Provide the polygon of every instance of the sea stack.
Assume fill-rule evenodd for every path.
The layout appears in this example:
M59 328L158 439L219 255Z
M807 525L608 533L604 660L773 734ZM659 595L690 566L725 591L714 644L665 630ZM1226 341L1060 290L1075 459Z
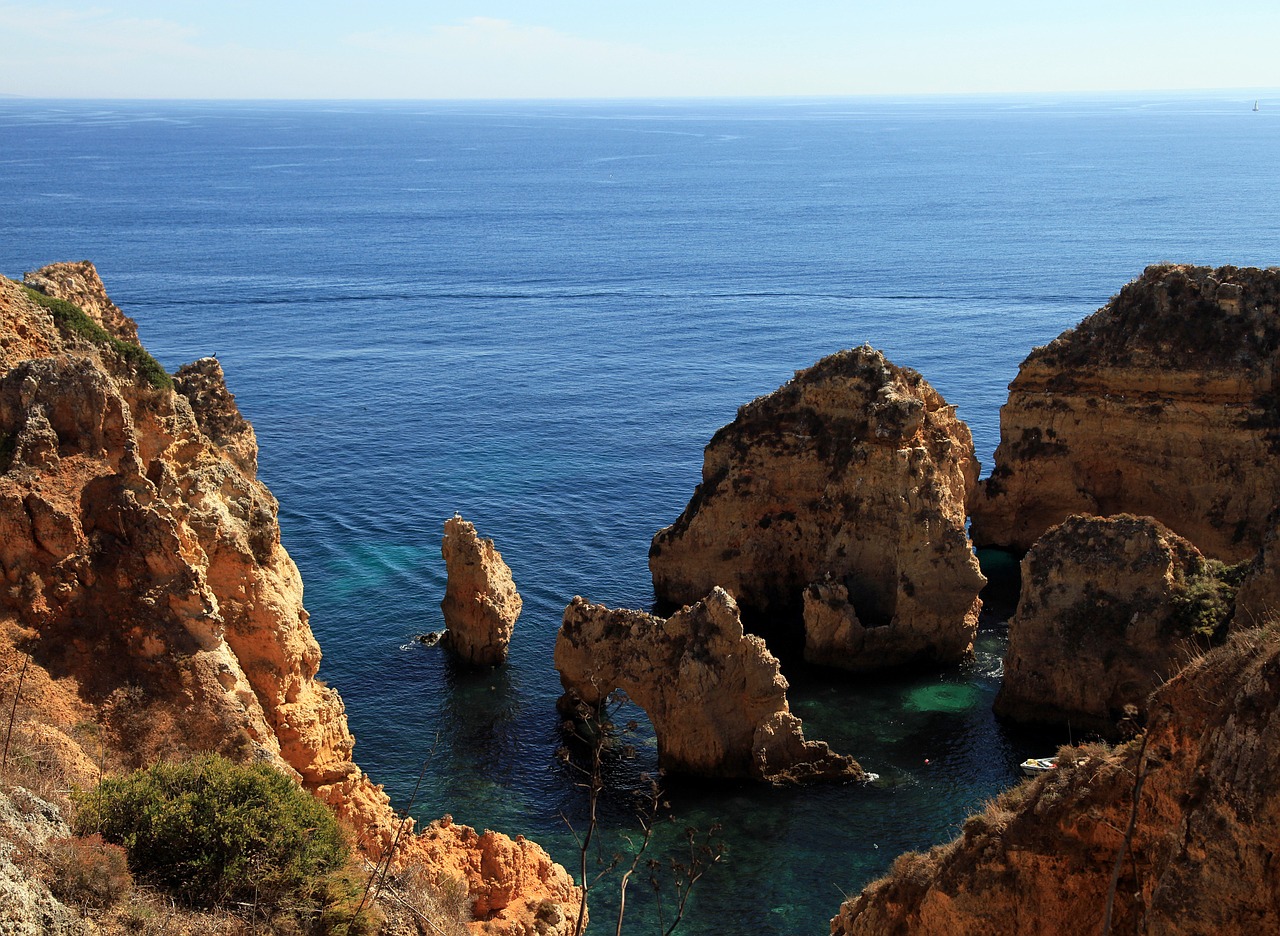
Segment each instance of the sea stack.
M648 714L657 737L659 763L665 770L708 777L747 778L782 784L824 779L862 779L865 775L854 759L832 753L826 743L805 741L800 720L790 713L779 663L759 637L744 634L736 602L727 592L716 587L705 598L665 619L634 610L613 610L576 596L566 609L553 654L566 693L560 707L571 715L579 703L599 708L618 687Z
M1235 589L1223 564L1207 561L1191 543L1150 518L1121 515L1109 518L1073 516L1041 537L1023 560L1021 593L1017 611L1009 625L1009 644L1001 689L995 704L996 713L1019 720L1058 724L1115 737L1118 723L1128 714L1145 721L1147 696L1200 652L1220 641L1231 613Z
M352 760L353 741L341 696L316 677L322 654L310 627L299 571L280 542L277 500L256 477L257 446L252 427L242 418L217 362L207 357L170 375L136 342L136 328L109 299L91 263L55 264L25 277L31 289L0 276L0 577L0 655L12 680L20 664L25 686L11 734L51 779L87 789L102 777L102 763L126 769L214 750L232 759L270 764L330 806L350 827L363 856L377 863L397 838L396 861L418 864L434 884L453 879L465 882L478 933L570 935L584 893L534 842L441 821L419 836L390 806L389 797Z
M505 662L515 623L522 611L522 600L513 581L511 572L491 539L480 538L473 524L456 515L445 522L442 551L447 571L446 595L441 605L446 627L442 643L461 659L473 665L495 665Z
M741 407L734 422L718 431L705 450L702 480L680 518L653 537L649 564L659 600L674 606L694 602L718 585L732 594L751 623L787 621L810 628L805 655L814 662L860 670L914 663L957 660L972 648L984 581L965 531L965 501L977 482L978 467L969 430L940 395L915 371L894 365L868 346L827 356L776 391Z
M1152 516L1210 556L1232 562L1255 556L1270 528L1267 517L1280 500L1280 269L1156 265L1121 290L1106 306L1024 359L1001 414L1001 438L994 469L972 504L974 542L1024 552L1047 530L1073 514L1109 515L1123 513Z

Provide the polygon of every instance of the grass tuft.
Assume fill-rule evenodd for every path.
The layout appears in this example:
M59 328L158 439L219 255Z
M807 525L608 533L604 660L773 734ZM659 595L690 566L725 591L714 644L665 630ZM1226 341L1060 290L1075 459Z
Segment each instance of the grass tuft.
M46 295L36 290L23 286L28 298L50 312L57 326L64 334L75 335L109 349L131 366L152 386L158 389L169 389L173 387L172 379L155 358L140 345L122 340L112 335L96 322L78 306L67 301Z

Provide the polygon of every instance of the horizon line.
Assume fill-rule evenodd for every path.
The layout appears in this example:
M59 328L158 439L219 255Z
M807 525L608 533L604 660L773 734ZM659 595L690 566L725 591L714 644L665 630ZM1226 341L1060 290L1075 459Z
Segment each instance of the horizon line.
M419 104L532 103L710 102L809 101L887 99L1101 97L1155 95L1203 95L1238 94L1247 99L1280 93L1280 85L1267 88L1225 87L1175 88L1140 88L1045 90L867 92L849 93L705 95L624 95L544 97L280 97L267 96L189 97L155 96L32 95L0 92L0 101L130 102L147 103L176 102L241 103L411 103Z

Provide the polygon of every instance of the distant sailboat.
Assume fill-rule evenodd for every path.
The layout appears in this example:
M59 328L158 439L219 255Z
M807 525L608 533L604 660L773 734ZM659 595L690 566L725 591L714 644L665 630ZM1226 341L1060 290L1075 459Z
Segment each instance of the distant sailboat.
M1254 113L1259 111L1259 103L1256 99L1253 108Z

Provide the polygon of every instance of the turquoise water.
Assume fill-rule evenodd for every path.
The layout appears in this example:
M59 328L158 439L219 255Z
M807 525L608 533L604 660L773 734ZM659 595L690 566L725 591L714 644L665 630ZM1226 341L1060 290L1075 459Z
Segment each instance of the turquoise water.
M1025 354L1088 314L1151 261L1275 264L1280 243L1279 109L1250 112L1254 95L1188 98L860 100L728 103L364 104L48 102L0 99L0 168L7 192L0 220L0 270L11 276L53 260L91 258L153 352L169 367L215 351L261 443L261 474L280 500L284 542L302 569L313 626L326 652L321 674L344 694L361 764L405 806L422 763L434 746L415 813L530 835L570 867L577 857L562 815L580 825L584 798L563 763L551 650L562 610L575 593L611 605L646 608L654 601L645 558L652 533L678 516L699 477L702 447L740 406L831 351L868 342L925 374L969 422L988 468L1006 388ZM937 673L869 679L784 664L805 729L882 775L877 784L790 790L671 782L659 846L675 842L686 825L722 824L727 856L695 892L686 932L822 933L842 898L885 869L897 853L951 838L966 812L1016 779L1016 762L1057 741L1007 730L990 716L1003 641L999 610L987 618L975 661ZM410 637L441 626L441 526L457 510L498 542L526 601L507 667L467 673ZM642 724L634 758L608 760L604 843L636 827L632 803L655 752ZM636 932L648 913L634 886Z

